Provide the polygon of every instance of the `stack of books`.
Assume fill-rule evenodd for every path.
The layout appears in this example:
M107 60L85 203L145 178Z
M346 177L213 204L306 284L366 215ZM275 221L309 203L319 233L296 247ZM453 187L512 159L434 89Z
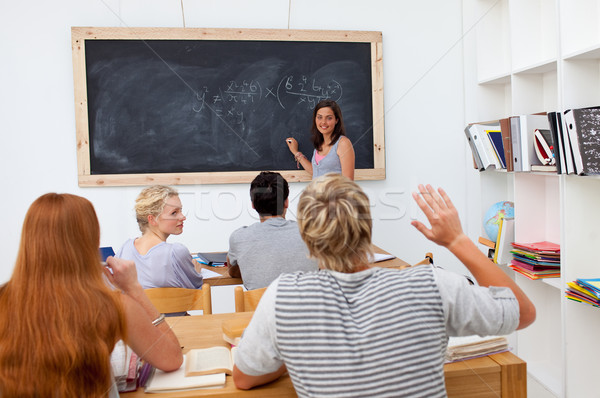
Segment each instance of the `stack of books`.
M481 171L492 169L520 172L541 171L561 174L600 175L600 136L597 132L600 121L600 106L570 109L563 111L517 115L498 120L469 124L464 130L473 155L475 167Z
M567 282L568 287L566 291L566 298L575 301L588 304L596 307L600 307L600 279L578 279L573 282Z
M521 243L513 242L511 251L513 258L510 264L510 268L530 279L534 280L544 278L555 278L560 277L560 245L546 241L532 243Z

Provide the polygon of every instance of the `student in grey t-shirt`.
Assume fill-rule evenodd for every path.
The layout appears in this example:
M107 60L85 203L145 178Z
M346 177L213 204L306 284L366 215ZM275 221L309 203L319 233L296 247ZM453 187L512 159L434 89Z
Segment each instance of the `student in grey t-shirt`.
M253 208L259 213L260 222L238 229L231 234L229 242L228 263L230 267L229 274L234 277L241 277L245 287L249 290L266 287L281 274L299 271L317 271L318 267L316 260L308 258L308 250L300 235L296 221L285 220L285 215L289 202L288 198L289 188L287 181L278 173L272 172L261 172L251 183L250 192Z

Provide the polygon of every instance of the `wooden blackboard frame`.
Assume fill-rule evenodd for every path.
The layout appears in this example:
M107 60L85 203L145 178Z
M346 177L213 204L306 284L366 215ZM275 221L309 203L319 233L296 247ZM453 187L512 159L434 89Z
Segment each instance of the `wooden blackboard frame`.
M79 186L85 187L98 186L117 186L163 184L170 185L197 184L250 183L259 171L168 173L132 174L91 174L90 145L86 75L85 50L85 40L236 40L332 42L349 42L370 43L371 53L373 140L374 167L370 169L356 169L355 180L385 180L384 112L383 99L383 81L382 36L381 32L369 31L294 30L191 28L126 28L104 27L72 27L72 47L75 105L78 175ZM289 182L310 181L312 176L303 170L278 170Z

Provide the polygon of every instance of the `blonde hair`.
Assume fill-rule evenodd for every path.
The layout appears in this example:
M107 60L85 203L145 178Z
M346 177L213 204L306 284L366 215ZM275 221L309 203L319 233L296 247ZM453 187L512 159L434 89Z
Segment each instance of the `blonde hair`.
M301 236L308 248L311 256L317 259L321 268L348 273L353 272L356 266L367 264L372 253L371 242L372 222L368 197L357 184L341 174L328 174L312 181L302 194L298 206L298 222Z
M136 200L135 206L136 218L140 230L143 234L148 227L148 216L152 215L153 216L158 217L162 212L168 199L174 196L178 196L178 192L174 189L170 187L162 185L155 185L146 188L141 191Z

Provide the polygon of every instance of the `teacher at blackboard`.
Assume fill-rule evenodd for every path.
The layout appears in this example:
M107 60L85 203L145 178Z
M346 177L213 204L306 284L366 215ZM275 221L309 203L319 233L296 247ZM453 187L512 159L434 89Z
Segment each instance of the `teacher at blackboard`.
M338 173L354 180L355 155L352 143L346 136L341 110L338 104L332 100L322 100L316 106L313 112L313 120L311 130L311 139L314 146L312 161L308 160L304 154L298 150L298 142L292 137L286 138L287 145L298 163L315 178L328 173Z

